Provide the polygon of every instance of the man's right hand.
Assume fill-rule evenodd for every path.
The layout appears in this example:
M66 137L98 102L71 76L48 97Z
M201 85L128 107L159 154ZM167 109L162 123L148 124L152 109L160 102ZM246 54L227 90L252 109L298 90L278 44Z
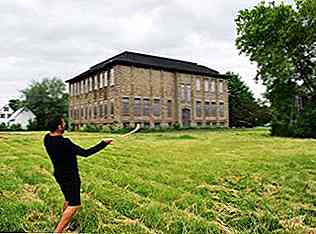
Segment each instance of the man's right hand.
M107 145L112 143L113 140L111 139L104 139L103 142L105 142Z

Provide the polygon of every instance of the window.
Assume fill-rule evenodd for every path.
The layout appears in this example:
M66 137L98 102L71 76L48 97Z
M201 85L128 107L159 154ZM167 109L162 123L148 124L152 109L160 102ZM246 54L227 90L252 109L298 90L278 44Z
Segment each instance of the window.
M84 94L84 80L82 80L81 83L81 94Z
M225 103L221 102L219 104L219 113L220 117L224 117L224 104Z
M98 77L96 74L94 77L94 89L96 90L98 87Z
M71 114L73 120L75 120L75 111L76 110L72 109L70 114Z
M223 85L223 81L220 81L219 84L219 93L223 93L224 92Z
M200 91L201 88L200 79L196 79L196 91Z
M5 118L5 114L0 114L0 118Z
M102 118L103 116L103 104L100 104L99 107L99 117Z
M104 105L104 116L107 116L108 114L108 107L107 103L105 104Z
M85 114L84 112L84 119L88 119L88 107L85 107L84 110Z
M155 116L157 117L160 116L160 99L154 99L153 110L154 117Z
M212 102L211 105L211 115L212 117L216 117L217 115L217 106L216 102Z
M167 105L167 117L170 117L168 118L172 117L172 101L170 100L168 100Z
M204 82L204 88L205 92L208 92L209 90L209 83L208 79L205 79Z
M110 115L114 115L114 106L113 102L111 102L110 107Z
M103 79L104 77L104 87L107 87L108 85L108 73L106 70L104 73Z
M89 117L87 118L92 119L92 107L90 105L88 109L89 111Z
M185 100L186 97L185 92L185 86L183 83L181 86L181 99L184 100Z
M94 109L94 118L97 118L98 114L97 104L96 106L95 104Z
M122 114L124 115L128 115L129 113L129 98L127 97L123 97L122 100Z
M90 92L89 91L89 78L87 78L86 81L86 93Z
M205 115L207 118L210 114L210 103L207 101L205 101L205 107L204 105L205 111L204 109Z
M75 83L73 83L72 86L72 95L75 96Z
M111 70L110 68L110 86L113 86L115 82L115 75L113 67Z
M9 107L6 106L3 108L4 112L8 112L9 111Z
M82 88L82 93L85 94L86 92L86 80L85 79L81 82L83 83Z
M211 92L214 92L212 93L216 92L216 85L215 80L211 80L211 83L210 88Z
M133 104L134 111L134 115L136 116L140 116L141 114L141 99L139 98L134 98L134 106Z
M84 110L83 106L81 106L80 111L80 119L83 119L84 117Z
M201 117L202 116L201 109L201 101L196 101L196 115L197 117Z
M144 128L146 129L150 128L150 123L148 122L144 122Z
M77 84L77 95L80 95L81 93L81 84L80 80Z
M100 83L100 88L103 88L104 86L104 74L105 73L101 72L99 77Z
M150 100L148 98L144 98L143 101L143 115L146 116L150 116Z
M89 80L89 92L92 91L93 83L93 77L90 77Z
M187 101L190 102L191 102L191 85L187 85L186 87L187 97Z

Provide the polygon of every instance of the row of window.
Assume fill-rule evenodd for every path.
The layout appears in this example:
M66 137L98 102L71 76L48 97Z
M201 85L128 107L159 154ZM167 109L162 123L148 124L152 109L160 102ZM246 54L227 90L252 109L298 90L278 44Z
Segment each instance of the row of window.
M149 98L145 98L135 97L136 98L123 97L122 100L122 113L124 116L128 116L131 112L132 111L135 116L150 116L152 111L153 116L158 117L161 115L161 100L158 98L153 99L152 102ZM172 117L172 100L167 100L167 117ZM132 103L132 105L129 104Z
M225 122L204 122L206 123L200 122L196 122L196 124L198 127L207 126L212 126L214 127L219 126L223 127L225 126ZM132 126L135 126L135 124L142 124L142 127L146 129L151 127L150 123L148 122L143 122L143 124L140 122L137 123L123 122L123 127L128 128ZM154 124L154 128L161 128L161 123L159 122L155 122ZM166 123L168 127L172 127L174 124L171 122L167 122L169 123Z
M0 114L0 118L3 119L9 118L13 115L11 114L6 114L8 115L4 114Z
M192 97L191 92L192 92L190 84L182 84L181 87L181 100L185 101L190 102ZM210 92L216 92L216 81L214 80L213 79L210 83ZM224 92L223 83L221 80L219 83L218 81L218 91L219 93L223 93ZM205 86L204 88L205 92L209 92L209 80L204 80L204 84ZM200 79L196 79L196 90L199 91L201 90Z
M110 69L109 71L105 71L80 81L75 83L69 84L69 90L70 96L72 96L89 93L89 92L109 86L113 86L115 81L114 76L114 69Z
M209 117L216 117L218 112L220 117L224 117L225 116L225 112L224 103L222 102L220 102L218 106L216 102L212 102L206 101L204 103L204 116ZM200 101L196 101L196 106L195 104L196 112L196 117L202 117L202 102Z
M151 101L149 98L136 98L122 97L122 116L129 116L132 112L136 116L143 116L148 117L152 115L156 117L161 116L161 100L156 98ZM92 106L81 107L70 110L70 117L75 120L84 119L94 119L107 117L109 115L113 115L114 107L111 101L109 108L107 104L100 104ZM204 106L204 117L216 117L218 114L221 118L225 116L225 110L223 101L219 103L213 102L205 101L203 107L201 101L196 101L195 110L195 114L198 118L202 117L202 110ZM167 105L167 110L166 117L170 118L173 117L173 104L172 100L167 100L166 107Z
M110 105L106 104L108 103L91 106L84 106L86 107L81 106L80 108L75 107L75 108L70 110L70 117L75 120L77 120L84 119L82 120L95 119L102 118L113 115L114 113L114 106L112 102L111 101Z
M206 92L210 92L216 93L216 87L219 93L223 93L224 91L224 87L222 79L221 81L220 79L217 83L215 79L210 80L208 79L204 79L204 91ZM196 80L196 91L201 91L201 81L198 77ZM190 89L191 91L191 86Z

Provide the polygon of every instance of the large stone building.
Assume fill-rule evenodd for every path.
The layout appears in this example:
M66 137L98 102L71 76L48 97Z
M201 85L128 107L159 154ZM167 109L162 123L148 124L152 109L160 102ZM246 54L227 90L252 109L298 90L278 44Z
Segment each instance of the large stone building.
M176 124L183 126L219 126L228 127L228 93L226 76L210 68L189 62L131 52L124 52L98 64L81 74L67 81L69 84L70 98L69 113L71 122L77 127L87 124L96 124L105 125L114 123L123 126L133 127L136 123L140 123L143 128L166 127Z

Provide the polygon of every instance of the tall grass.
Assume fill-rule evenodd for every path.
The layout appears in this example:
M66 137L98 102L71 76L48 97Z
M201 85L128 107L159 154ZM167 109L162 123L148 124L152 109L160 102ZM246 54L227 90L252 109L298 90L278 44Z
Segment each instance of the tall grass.
M220 131L208 131L204 130L166 133L139 133L125 139L112 135L101 133L69 133L65 135L82 146L91 146L103 138L114 137L113 144L93 157L86 159L78 159L82 181L82 208L78 216L81 226L81 232L108 233L306 233L316 231L316 141L270 137L266 130ZM0 133L0 232L52 232L60 217L63 198L51 174L52 166L42 145L43 133L6 134Z

